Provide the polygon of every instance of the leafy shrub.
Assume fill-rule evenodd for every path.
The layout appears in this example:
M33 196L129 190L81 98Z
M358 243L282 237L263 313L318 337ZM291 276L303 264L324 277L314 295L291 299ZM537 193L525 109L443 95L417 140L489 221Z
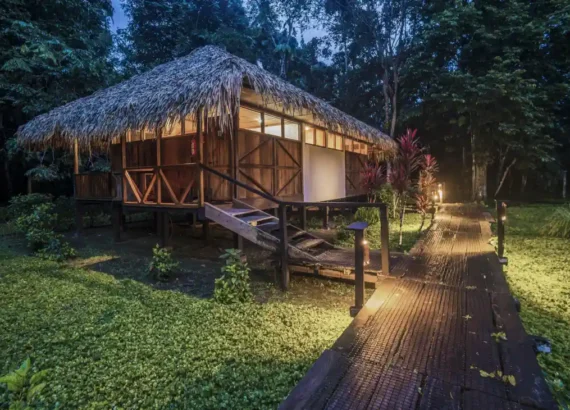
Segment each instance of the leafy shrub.
M37 256L47 259L57 261L61 261L75 256L75 250L68 245L64 240L62 235L55 233L55 228L57 224L58 218L55 212L55 207L53 203L49 202L34 206L30 213L22 215L15 220L17 230L25 235L29 248L36 252Z
M9 410L27 410L38 404L38 396L47 384L43 381L47 374L46 369L33 374L31 370L31 361L28 357L17 370L0 377L0 383L5 384L10 393L9 397L10 403Z
M374 225L380 222L379 208L358 208L354 216L354 221L366 222L370 225Z
M62 231L71 229L75 224L75 219L76 205L74 197L60 196L54 200L55 209L58 219L58 230Z
M9 219L9 215L8 208L6 207L0 207L0 223L4 223L5 222Z
M554 210L551 216L547 218L546 224L543 226L542 231L543 234L553 236L566 238L570 238L570 205L566 206L558 207Z
M225 254L219 258L225 259L225 266L222 267L223 276L215 280L214 298L218 303L229 304L239 302L248 302L252 300L252 295L250 287L250 280L249 276L250 270L246 262L242 262L241 251L236 249L227 249Z
M22 216L31 214L35 206L47 203L52 201L51 195L36 193L25 195L18 195L10 199L8 209L8 217L14 220Z
M149 271L154 278L158 280L168 280L171 276L174 270L179 266L178 262L173 260L171 253L168 249L162 248L157 244L153 249L153 257L149 266Z

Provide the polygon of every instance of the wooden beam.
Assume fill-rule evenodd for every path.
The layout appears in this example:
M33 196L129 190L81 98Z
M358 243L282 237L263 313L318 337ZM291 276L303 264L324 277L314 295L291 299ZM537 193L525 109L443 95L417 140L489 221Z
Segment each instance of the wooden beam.
M162 173L160 168L162 163L161 150L162 134L162 130L157 128L155 132L156 138L156 150L157 156L156 160L157 170L161 172L154 171L157 175L157 204L162 204Z
M194 184L195 180L193 179L192 178L183 192L179 200L179 201L182 205L184 203L186 198Z
M202 129L202 121L203 113L202 108L199 108L196 115L197 115L198 152L198 163L203 165L204 161L204 151L205 147L204 140L204 135ZM199 176L198 181L199 185L198 190L198 205L203 208L205 201L204 188L204 171L201 166L199 169Z
M280 203L279 210L279 223L280 233L279 237L280 243L279 242L281 284L281 288L285 291L288 290L290 281L288 263L288 248L287 225L287 221L286 206L281 204Z
M74 149L74 173L76 176L79 172L79 153L78 142L77 138L75 138L73 147Z
M168 180L161 169L159 167L159 172L160 178L163 182L172 200L176 205L177 205L181 204L174 192Z
M121 141L121 158L122 192L122 198L123 202L127 202L127 191L126 170L125 172L126 166L126 133L122 133L120 137Z
M152 178L150 183L146 190L142 199L143 204L144 203L147 201L148 197L150 194L155 183L156 183L157 177L156 173L155 173Z
M381 236L381 265L382 273L386 275L390 274L390 266L389 243L389 224L387 206L386 204L381 204L380 207Z
M137 186L132 179L128 171L124 171L124 174L129 186L130 186L136 199L138 203L142 203L142 197L140 192ZM126 190L125 188L125 192L126 194Z
M238 141L239 119L239 107L238 105L236 115L234 115L234 120L232 128L231 139L231 148L230 152L231 158L231 162L233 165L233 178L237 180L238 174L239 165L238 152ZM237 199L238 193L238 187L236 184L232 184L232 197Z
M298 176L301 171L299 168L290 179L275 193L275 196L278 196L293 180Z

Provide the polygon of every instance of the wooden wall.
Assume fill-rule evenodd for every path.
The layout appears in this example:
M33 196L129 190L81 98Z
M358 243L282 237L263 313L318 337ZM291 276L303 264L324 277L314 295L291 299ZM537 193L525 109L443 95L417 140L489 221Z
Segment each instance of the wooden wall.
M366 191L361 187L362 178L362 174L365 169L367 159L366 155L345 151L346 165L346 192L347 196L363 194Z

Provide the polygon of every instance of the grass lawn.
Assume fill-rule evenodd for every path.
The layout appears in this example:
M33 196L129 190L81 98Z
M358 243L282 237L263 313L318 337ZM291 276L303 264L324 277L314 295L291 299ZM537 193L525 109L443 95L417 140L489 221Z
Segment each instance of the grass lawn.
M144 408L168 409L275 408L301 378L324 349L329 348L351 321L347 311L353 297L353 286L293 277L291 291L284 295L269 284L253 283L254 294L262 293L266 302L231 307L221 306L208 299L168 290L158 290L145 283L92 270L79 259L71 265L60 265L28 256L4 242L0 246L0 375L13 370L29 355L36 369L49 369L48 384L41 397L46 408L75 409ZM0 386L0 408L6 401L6 393Z
M529 205L518 207L512 207L507 210L508 217L506 229L506 249L509 262L506 274L513 294L520 299L522 306L521 314L527 333L545 336L553 342L553 353L549 355L540 354L538 358L550 384L561 403L570 403L570 240L542 235L540 231L547 218L554 211L555 205Z

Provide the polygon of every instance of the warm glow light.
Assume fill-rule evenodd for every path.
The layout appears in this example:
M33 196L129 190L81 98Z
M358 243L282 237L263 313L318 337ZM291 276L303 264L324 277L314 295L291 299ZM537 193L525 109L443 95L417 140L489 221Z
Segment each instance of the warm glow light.
M439 198L439 197L436 193L433 198L436 202Z
M306 131L311 129L309 128L311 127L306 126L305 129Z
M367 245L368 243L368 241L367 240L363 240L362 243L362 245Z
M502 221L506 221L507 218L506 215L503 215L501 218Z
M261 118L258 118L257 121L261 124L263 122Z

